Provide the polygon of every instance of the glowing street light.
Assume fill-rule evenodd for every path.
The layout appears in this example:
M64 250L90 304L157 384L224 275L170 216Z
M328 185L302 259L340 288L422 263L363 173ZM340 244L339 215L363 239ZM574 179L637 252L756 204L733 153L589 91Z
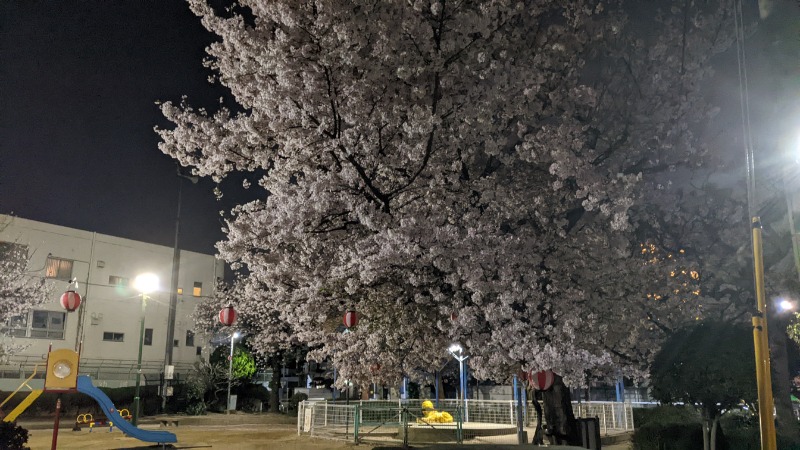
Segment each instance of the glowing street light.
M145 273L137 276L134 280L133 285L136 290L140 292L142 296L141 305L140 330L138 353L134 404L134 408L132 420L132 425L137 426L138 420L140 413L140 389L142 366L142 358L145 323L145 314L147 294L150 294L158 289L159 281L158 277L154 274L150 273Z
M796 302L791 301L786 299L781 299L778 303L778 307L781 313L782 312L787 312L796 309Z
M227 399L226 414L230 413L231 386L232 376L232 365L234 350L234 340L240 337L240 333L234 332L231 336L229 363L228 385L227 388Z
M468 417L466 409L466 397L467 383L465 369L465 361L470 357L463 354L464 350L460 344L454 343L447 349L451 354L459 363L460 383L460 387L462 406L463 407L465 416L464 421L468 421Z

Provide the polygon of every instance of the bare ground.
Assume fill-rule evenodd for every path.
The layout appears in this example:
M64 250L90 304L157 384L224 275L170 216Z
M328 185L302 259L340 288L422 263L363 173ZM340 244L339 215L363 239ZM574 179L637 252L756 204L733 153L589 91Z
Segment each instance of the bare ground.
M229 416L215 414L206 416L190 417L182 417L179 427L169 427L167 430L176 434L178 443L171 447L177 449L204 448L246 450L277 449L283 450L370 449L373 446L361 444L357 447L352 444L343 442L317 439L297 435L296 418L279 415L243 415L237 414ZM132 449L161 448L126 436L115 428L111 433L107 427L98 427L89 432L89 428L84 426L81 431L72 431L72 422L62 421L58 435L58 450L97 449ZM52 421L47 429L48 422L38 420L29 423L19 422L23 427L30 428L28 445L34 450L51 448L52 436ZM140 424L140 428L153 430L162 429L154 420L143 419Z
M228 416L221 414L211 414L206 416L178 417L181 421L179 427L170 427L166 430L176 434L178 442L171 449L200 449L204 448L242 450L339 450L400 449L398 445L379 445L364 443L357 446L346 442L297 435L296 418L290 416L271 414L236 414ZM88 427L83 427L81 431L71 431L73 422L62 420L58 436L58 450L138 449L161 448L156 445L142 442L125 436L116 428L110 433L106 427L95 428L90 434ZM20 421L20 425L29 429L30 436L28 444L32 450L45 450L51 448L52 436L52 420ZM501 450L511 450L529 447L506 445L476 445L432 444L411 448L430 450L482 449ZM162 429L154 418L144 418L140 423L140 427L146 429ZM626 450L630 448L628 442L604 447L604 450ZM554 450L560 447L545 447Z

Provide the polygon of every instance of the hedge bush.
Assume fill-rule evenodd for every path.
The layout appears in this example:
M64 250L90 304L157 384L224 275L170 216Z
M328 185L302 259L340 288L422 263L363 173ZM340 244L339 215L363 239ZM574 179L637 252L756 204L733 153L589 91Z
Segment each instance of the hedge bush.
M670 423L662 424L654 422L643 424L641 427L637 426L633 436L633 450L703 450L702 426L698 423Z
M262 406L262 410L269 409L269 392L262 384L252 383L247 383L237 387L235 391L237 395L237 409L249 412L257 412L260 403Z
M0 448L4 450L30 450L30 448L25 445L27 443L29 435L27 430L13 422L0 422Z
M668 424L679 424L700 423L700 414L691 407L670 405L662 405L652 408L633 408L633 418L636 429L649 423Z
M289 411L287 412L297 415L298 411L298 404L308 399L308 395L304 393L295 393L289 400Z

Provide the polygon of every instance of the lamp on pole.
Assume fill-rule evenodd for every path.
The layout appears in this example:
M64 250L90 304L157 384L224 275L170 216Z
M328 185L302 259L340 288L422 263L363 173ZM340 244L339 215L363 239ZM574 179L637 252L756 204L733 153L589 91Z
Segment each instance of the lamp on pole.
M182 173L179 165L177 172L179 188L178 190L177 207L175 226L170 294L169 303L169 310L167 324L167 336L166 338L164 378L162 389L162 410L166 408L167 391L170 381L166 376L169 372L169 368L173 363L174 336L177 301L178 282L180 266L180 251L179 247L180 225L182 198L182 179L190 180L195 185L199 179L197 176L189 176Z
M229 359L229 371L228 378L227 395L227 399L226 414L230 413L231 386L232 380L232 364L234 352L234 340L240 336L239 332L234 332L231 336L230 352Z
M227 395L226 414L229 414L230 409L230 405L232 373L232 365L234 350L234 340L241 335L237 332L231 333L231 339L229 361L229 369L228 380ZM237 319L237 314L234 308L230 305L221 310L218 315L220 323L229 328Z
M465 421L467 421L466 410L466 397L467 383L465 369L465 361L470 357L464 355L464 350L460 344L456 343L450 346L448 350L451 354L459 363L459 364L461 403L464 408L465 414Z
M140 413L140 391L143 344L145 325L145 315L147 294L155 291L158 287L159 280L157 276L151 273L145 273L137 276L134 280L134 288L141 293L141 305L140 328L138 351L137 368L135 389L134 406L132 421L133 426L137 426Z

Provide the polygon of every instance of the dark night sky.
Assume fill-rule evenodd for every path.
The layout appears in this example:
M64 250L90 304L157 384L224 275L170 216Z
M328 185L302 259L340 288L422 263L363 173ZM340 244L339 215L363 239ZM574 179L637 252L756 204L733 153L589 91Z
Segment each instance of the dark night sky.
M178 183L175 163L157 149L158 137L153 130L154 125L168 126L155 104L155 100L177 100L186 93L194 106L213 105L223 92L206 81L209 71L202 66L204 47L214 40L182 0L135 0L115 2L4 0L0 6L0 212L35 220L170 246L173 242ZM218 211L231 205L214 200L210 179L194 185L183 180L181 248L213 254L213 243L223 238Z

